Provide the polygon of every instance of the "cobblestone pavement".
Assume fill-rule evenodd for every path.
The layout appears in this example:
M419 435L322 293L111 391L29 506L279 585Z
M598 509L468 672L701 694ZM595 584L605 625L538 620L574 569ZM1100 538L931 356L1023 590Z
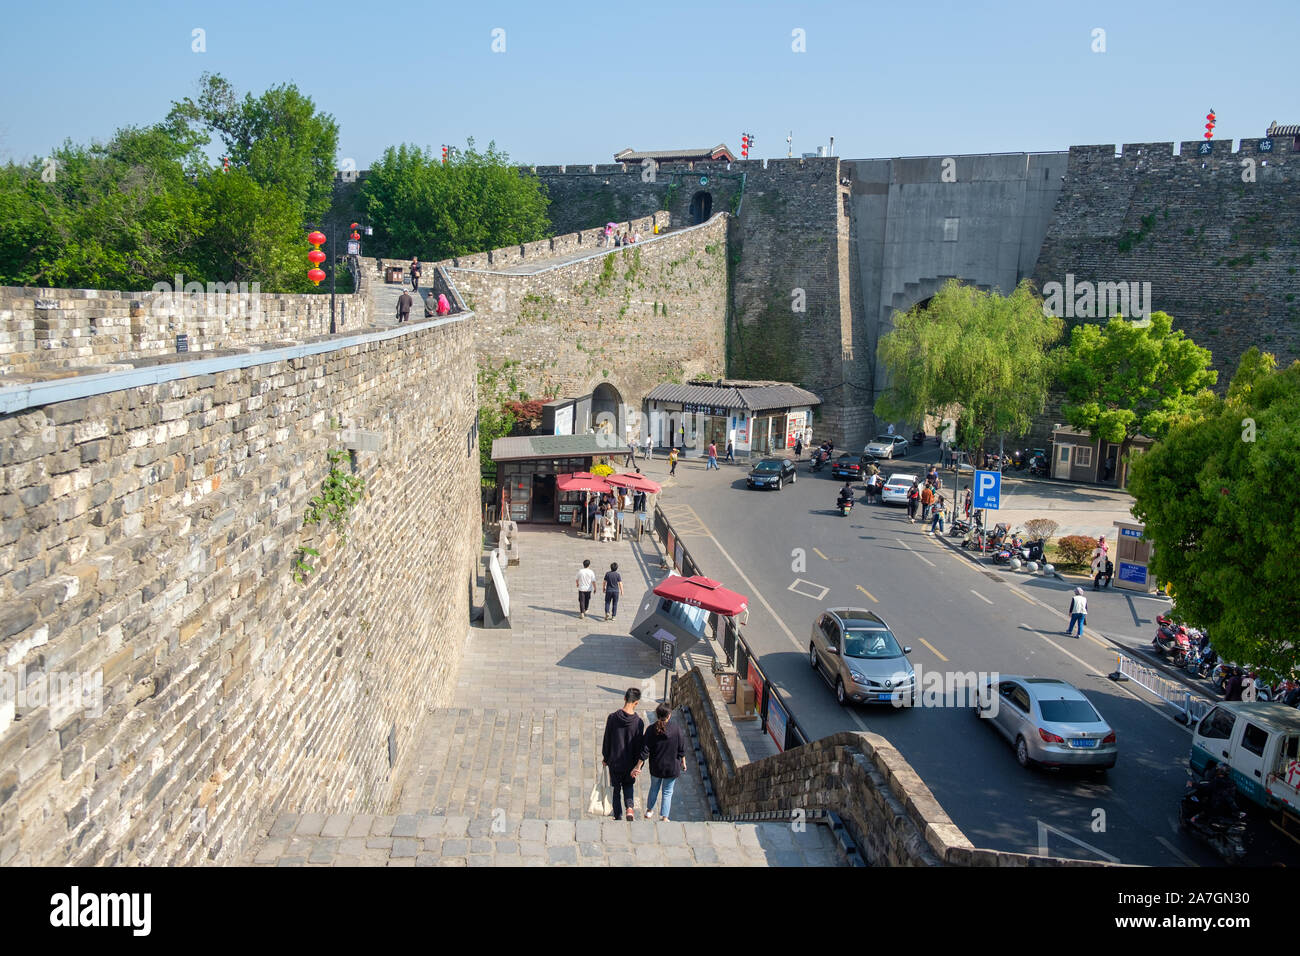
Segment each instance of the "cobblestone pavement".
M259 866L676 866L843 866L831 832L821 824L809 824L804 832L794 832L788 823L663 822L598 820L552 820L430 815L421 813L392 816L305 814L282 814L252 861Z
M642 689L641 714L649 723L665 680L656 653L627 633L642 594L664 575L630 540L600 544L557 527L529 528L520 528L521 564L506 571L512 606L511 629L474 629L462 663L453 706L433 711L421 732L413 770L404 782L396 806L399 811L489 816L500 809L511 819L584 819L589 792L596 778L605 718L620 706L627 687ZM601 575L616 560L626 589L615 622L605 622L595 595L588 619L579 620L574 578L585 557ZM677 782L671 817L686 821L706 820L709 814L694 760L687 760L691 770ZM637 784L636 806L643 810L650 777L644 773Z

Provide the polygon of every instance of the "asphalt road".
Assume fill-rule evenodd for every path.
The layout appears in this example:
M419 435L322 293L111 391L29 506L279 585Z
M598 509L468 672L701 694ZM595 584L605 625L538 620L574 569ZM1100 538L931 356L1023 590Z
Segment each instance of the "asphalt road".
M840 482L800 464L797 482L779 492L748 490L741 466L688 474L660 503L706 573L750 596L750 617L744 632L769 677L783 690L800 724L815 738L848 729L870 730L889 739L919 773L956 824L979 846L1037 854L1042 839L1053 856L1148 865L1217 865L1214 852L1179 831L1176 811L1188 777L1189 732L1138 695L1105 678L1116 666L1108 628L1127 626L1136 643L1164 602L1125 595L1092 595L1089 623L1102 629L1079 638L1064 636L1068 587L1057 581L983 570L907 521L905 508L861 503L845 519L833 507ZM1120 762L1104 776L1073 771L1022 770L1009 743L975 716L963 699L936 708L840 707L825 679L808 665L809 633L823 607L857 605L879 612L906 646L923 682L926 670L1059 677L1082 689L1118 734ZM1300 859L1288 840L1259 832L1251 842L1251 863ZM921 472L920 464L900 461L897 471Z

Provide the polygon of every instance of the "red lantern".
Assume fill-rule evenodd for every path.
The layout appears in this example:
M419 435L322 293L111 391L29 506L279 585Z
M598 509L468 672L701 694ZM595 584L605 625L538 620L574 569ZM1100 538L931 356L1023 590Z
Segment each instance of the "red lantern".
M353 230L355 230L359 229L359 223L355 222L351 223L349 228Z
M317 265L318 265L325 261L327 257L325 253L318 249L314 249L308 253L308 260Z
M307 237L309 243L314 246L318 247L326 242L327 237L321 231L314 231Z
M322 280L326 277L326 273L322 270L318 268L313 268L308 273L308 277L315 285L319 285Z

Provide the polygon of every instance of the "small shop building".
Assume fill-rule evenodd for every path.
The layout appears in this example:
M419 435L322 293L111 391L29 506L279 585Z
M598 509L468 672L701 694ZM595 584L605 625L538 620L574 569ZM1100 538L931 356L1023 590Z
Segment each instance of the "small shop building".
M807 438L812 425L814 409L822 403L816 394L790 383L736 380L718 380L711 382L669 383L656 386L647 396L645 414L657 448L680 448L687 456L706 456L709 443L715 443L721 457L729 440L733 441L735 454L740 457L760 457L792 449L799 434Z
M1127 485L1128 469L1120 454L1122 445L1092 438L1089 434L1058 425L1054 428L1051 455L1051 477L1071 481L1095 483L1123 488ZM1138 436L1129 442L1128 449L1133 454L1144 453L1155 443L1145 436Z
M557 490L556 479L559 474L590 471L595 462L623 452L607 434L580 434L576 435L539 435L498 438L493 441L492 458L496 464L500 515L520 523L571 523L573 509L582 507L585 496L582 492L565 492Z

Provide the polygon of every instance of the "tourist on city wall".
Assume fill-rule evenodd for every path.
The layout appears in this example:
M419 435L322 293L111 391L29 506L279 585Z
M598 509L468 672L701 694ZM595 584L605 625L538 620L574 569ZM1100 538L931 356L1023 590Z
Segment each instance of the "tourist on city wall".
M623 817L623 805L626 804L626 820L632 821L634 817L635 795L635 778L631 772L635 766L644 747L644 724L635 709L642 693L636 688L627 688L624 706L607 716L602 745L602 764L608 768L612 791L613 817L617 819Z
M404 290L403 291L397 302L397 322L400 324L408 321L413 302L409 293Z
M914 479L907 493L909 521L909 523L915 523L916 516L920 501L920 495L919 482Z
M451 310L449 302L445 294L439 293L437 300L437 316L445 316L449 314Z
M410 280L412 287L412 291L418 291L420 278L422 271L419 261L417 257L413 257L409 269Z
M719 467L717 459L717 454L716 443L710 442L708 449L708 460L706 464L706 470L712 469L717 471Z
M677 465L678 457L678 451L675 447L670 449L669 458L670 469L669 474L671 476L675 476L675 469Z
M605 620L610 621L616 619L618 602L623 590L622 580L618 570L617 561L610 564L610 569L604 576Z
M672 707L666 703L660 703L655 711L656 721L644 734L640 759L632 773L634 779L648 760L651 777L651 784L646 806L645 819L654 819L656 802L663 793L659 816L662 821L669 822L672 797L677 777L686 771L686 743L680 725L671 721Z
M576 583L580 613L580 619L585 619L592 594L596 577L595 573L590 567L591 563L590 559L584 559L581 569L577 572Z

